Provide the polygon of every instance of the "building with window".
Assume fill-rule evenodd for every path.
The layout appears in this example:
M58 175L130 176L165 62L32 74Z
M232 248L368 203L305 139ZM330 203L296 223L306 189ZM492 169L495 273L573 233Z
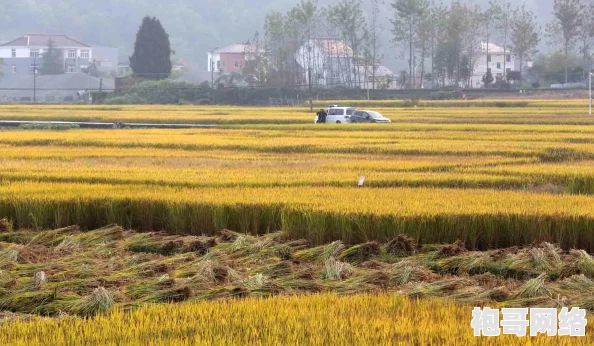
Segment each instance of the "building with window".
M499 78L505 78L507 74L515 69L515 59L509 47L504 53L504 48L492 43L486 44L485 42L481 42L481 48L480 53L476 58L476 62L472 78L471 79L471 87L478 88L483 87L483 78L487 73L488 69L490 69L495 82Z
M354 57L353 50L344 41L331 38L323 38L321 39L312 39L301 44L294 54L294 58L301 70L303 75L303 80L308 83L309 71L311 68L312 85L321 85L331 87L353 87L357 86L362 87L365 81L363 65L357 63ZM361 73L357 73L359 68Z
M207 70L210 73L212 69L216 72L227 74L230 73L242 73L243 69L247 60L253 59L253 53L250 53L254 48L245 44L234 44L232 45L217 49L208 53Z
M43 55L48 49L48 42L51 40L63 59L63 64L65 73L73 73L80 72L92 63L93 53L93 49L91 46L64 35L38 34L28 34L11 41L0 45L0 56L4 61L4 66L0 67L5 75L10 74L32 74L40 66Z

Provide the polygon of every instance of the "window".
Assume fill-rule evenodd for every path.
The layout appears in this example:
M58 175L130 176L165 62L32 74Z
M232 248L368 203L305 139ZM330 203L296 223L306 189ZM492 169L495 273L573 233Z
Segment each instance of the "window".
M506 55L506 62L511 62L511 55Z
M90 55L88 50L81 50L81 51L80 55L81 59L89 59Z
M501 69L501 63L498 62L497 65L497 69Z
M17 73L17 68L14 64L12 67L12 73Z
M69 49L68 52L68 58L76 58L76 49Z
M216 64L217 65L217 69L220 69L221 65L221 61L219 59Z
M39 65L35 64L31 64L29 67L29 73L31 74L38 73L38 71Z
M239 68L240 63L238 63L240 62L236 60L235 62L234 60L234 66L235 68Z
M74 65L68 65L68 73L72 73L76 72L76 66Z
M331 108L328 113L330 115L344 115L344 111L343 109L339 109Z
M12 58L16 58L16 49L12 49L11 52L11 56Z
M491 57L490 53L487 57L487 61L490 62L491 62Z
M30 52L30 57L33 58L39 58L40 56L40 50L38 49L31 49Z

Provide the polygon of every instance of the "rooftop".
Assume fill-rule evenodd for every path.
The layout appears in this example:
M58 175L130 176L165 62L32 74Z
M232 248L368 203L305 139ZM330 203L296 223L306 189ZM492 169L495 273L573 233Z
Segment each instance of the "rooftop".
M489 53L504 53L504 48L495 44L491 43L489 43L488 46ZM481 51L485 53L486 53L487 49L487 45L485 42L481 42ZM506 51L509 53L510 52L510 48Z
M0 46L19 47L43 47L47 46L48 41L51 39L56 47L92 47L88 45L62 34L27 34L23 36L1 45Z
M248 48L249 50L249 46L245 44L234 44L232 45L231 45L214 50L214 53L244 53Z
M326 54L333 56L346 56L354 54L352 50L345 42L341 40L335 39L313 39L314 43Z

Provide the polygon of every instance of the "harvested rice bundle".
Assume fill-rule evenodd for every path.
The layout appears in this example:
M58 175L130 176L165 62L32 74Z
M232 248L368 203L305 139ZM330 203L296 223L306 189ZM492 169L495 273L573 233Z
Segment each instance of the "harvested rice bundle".
M551 291L546 285L547 273L543 273L536 278L530 280L514 295L518 298L530 298L547 297L551 297Z
M367 261L376 256L380 255L380 246L378 242L368 242L362 244L356 245L342 252L338 257L339 260L344 261L351 263L361 263Z
M416 251L416 243L414 239L403 234L399 234L396 238L392 240L387 244L385 249L386 253L392 254L401 257L405 257L413 255Z
M301 250L297 252L293 256L295 260L299 261L308 262L317 262L325 261L329 259L334 257L338 257L345 247L342 241L335 241L327 245L324 245L308 249Z

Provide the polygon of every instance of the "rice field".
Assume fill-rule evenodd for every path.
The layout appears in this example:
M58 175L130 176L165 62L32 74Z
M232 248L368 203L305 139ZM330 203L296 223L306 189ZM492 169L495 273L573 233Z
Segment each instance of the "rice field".
M355 344L518 344L514 338L474 339L471 334L469 304L545 305L562 302L592 308L590 295L574 293L593 291L594 262L588 253L594 251L594 119L586 115L587 102L571 100L479 101L423 101L416 107L406 107L399 101L357 101L354 106L377 109L393 124L313 124L314 115L305 108L248 108L207 106L0 106L0 120L41 120L218 124L210 129L33 130L22 128L0 128L0 308L11 312L9 323L0 325L0 344L57 344L199 344ZM232 280L206 286L198 273L204 261L233 270ZM405 236L419 246L410 259L387 254L390 242ZM223 228L238 232L232 242L216 241L203 253L187 246L219 237ZM419 281L398 282L397 263L407 263L406 275L423 274ZM365 244L377 250L365 262L348 258ZM551 338L530 341L556 344L591 343L588 339ZM304 241L291 254L266 252L296 240ZM440 257L441 249L461 243L465 250ZM281 328L270 311L282 311L284 324ZM435 325L451 313L451 325ZM153 303L180 302L174 309ZM308 267L308 279L294 276ZM509 295L503 300L493 298L503 290ZM360 176L366 177L364 187L356 186ZM210 315L222 322L213 328ZM358 323L372 326L364 329L351 327ZM293 276L286 278L287 260ZM316 108L334 102L316 102ZM175 317L162 320L170 311ZM99 281L91 273L102 273Z
M157 230L198 235L213 234L223 227L254 234L283 230L321 245L339 239L348 244L372 240L387 241L399 234L409 234L424 243L444 243L462 239L477 250L529 244L535 241L552 241L567 249L578 246L587 250L594 249L592 205L594 188L594 120L586 115L583 101L527 100L523 106L512 100L504 108L499 101L444 101L427 103L425 107L403 108L395 101L372 101L394 122L385 126L313 124L313 115L303 108L249 108L206 106L0 106L0 119L19 119L217 123L218 128L182 130L87 130L75 129L60 131L12 129L0 130L0 214L10 218L17 228L56 228L77 224L84 228L97 228L112 223L144 231ZM366 176L365 188L357 188L359 176Z
M220 301L180 304L173 309L163 305L152 305L127 313L121 310L89 320L65 318L55 319L39 319L0 326L0 343L14 345L122 345L211 345L215 344L234 345L472 345L517 345L526 344L551 345L584 345L593 344L591 322L587 325L586 338L550 337L519 338L513 335L494 338L474 338L469 327L470 308L441 300L413 300L386 294L374 295L340 296L325 294L301 297L252 298L239 301Z

